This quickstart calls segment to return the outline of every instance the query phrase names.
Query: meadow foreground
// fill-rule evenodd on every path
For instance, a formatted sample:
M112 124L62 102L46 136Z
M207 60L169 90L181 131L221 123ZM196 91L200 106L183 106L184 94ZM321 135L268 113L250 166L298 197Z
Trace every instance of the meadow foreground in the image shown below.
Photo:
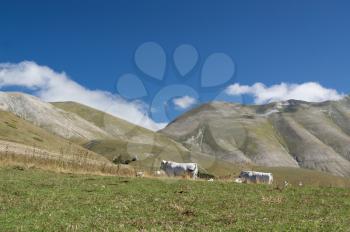
M258 231L291 231L350 231L350 189L346 188L312 187L290 187L283 189L274 186L235 184L230 182L214 182L171 179L157 179L66 174L60 174L40 170L3 167L0 171L0 231L7 231L156 231Z

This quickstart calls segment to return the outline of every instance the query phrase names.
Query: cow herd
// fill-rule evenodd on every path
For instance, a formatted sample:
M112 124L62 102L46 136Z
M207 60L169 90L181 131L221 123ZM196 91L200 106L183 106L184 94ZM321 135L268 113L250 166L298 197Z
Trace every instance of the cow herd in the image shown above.
M198 177L199 167L197 163L178 163L178 162L162 160L160 166L160 171L156 171L158 176L162 170L165 174L170 177L181 177L188 176L193 179L195 179ZM252 171L242 171L239 176L239 177L235 179L235 183L242 183L269 184L269 185L273 183L273 177L272 173L268 173ZM214 179L210 179L207 181L214 181Z

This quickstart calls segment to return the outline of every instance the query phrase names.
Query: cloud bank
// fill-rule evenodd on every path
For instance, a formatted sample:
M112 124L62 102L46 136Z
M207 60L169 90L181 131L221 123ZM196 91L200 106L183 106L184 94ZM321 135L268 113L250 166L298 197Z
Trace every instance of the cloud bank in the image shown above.
M182 96L184 97L175 98L173 101L174 105L179 108L182 109L186 109L190 107L196 103L197 103L197 100L195 98L188 96Z
M48 102L63 101L74 101L100 110L106 112L140 126L153 130L157 130L164 127L167 124L161 123L156 123L148 116L147 105L140 101L127 101L117 95L111 93L106 91L96 90L91 90L84 87L69 78L64 72L58 73L48 67L39 65L34 62L26 61L17 64L7 63L0 63L0 89L6 87L15 86L27 88L29 90L35 95L41 99Z
M326 88L315 82L307 82L300 84L291 84L283 83L275 85L268 87L261 83L256 83L250 86L246 85L234 84L229 86L225 91L225 93L232 96L243 95L249 95L253 97L256 104L262 104L272 102L290 100L290 99L307 101L310 102L321 102L329 100L338 100L344 97L346 95L339 93L335 90Z

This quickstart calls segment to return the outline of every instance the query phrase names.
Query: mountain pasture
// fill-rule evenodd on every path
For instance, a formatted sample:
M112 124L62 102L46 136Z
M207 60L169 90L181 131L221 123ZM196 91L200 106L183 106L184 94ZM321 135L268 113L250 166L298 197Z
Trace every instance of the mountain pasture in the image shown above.
M212 182L162 178L139 178L66 174L61 174L31 169L5 168L0 168L0 231L163 231L273 231L348 231L350 223L350 188L310 187L306 186L302 187L294 186L280 189L275 186L238 184L226 181L216 181Z

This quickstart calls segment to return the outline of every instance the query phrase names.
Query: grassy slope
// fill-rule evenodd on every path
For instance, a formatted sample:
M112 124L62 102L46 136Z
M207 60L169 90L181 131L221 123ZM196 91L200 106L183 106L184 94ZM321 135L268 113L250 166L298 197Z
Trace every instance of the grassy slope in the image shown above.
M74 113L78 115L88 121L103 129L107 130L112 136L116 136L123 135L128 136L128 137L140 134L145 134L150 135L154 133L149 130L135 125L106 113L84 105L74 102L54 102L53 105L66 111ZM112 126L113 129L115 126L115 130L110 130Z
M280 190L270 186L256 185L242 185L224 182L214 182L158 179L144 179L113 177L68 175L32 170L21 171L16 169L0 168L0 220L1 230L8 231L131 231L147 230L168 231L174 230L181 231L277 231L348 231L350 223L350 189L333 188L295 187Z
M71 149L81 151L85 151L87 150L68 141L52 134L43 129L39 128L28 122L18 117L11 113L3 111L0 111L0 140L2 140L19 143L30 146L34 146L40 148L55 152L67 151L67 149Z
M57 102L52 104L66 111L75 113L86 120L105 130L113 136L113 139L98 140L85 144L85 147L95 152L103 155L110 160L120 155L127 159L136 156L141 160L137 165L149 168L153 166L155 160L168 159L183 161L189 158L189 153L186 148L162 134L156 133L147 129L137 126L118 118L87 106L73 102ZM157 163L157 169L160 164Z
M165 158L165 154L161 154L167 152L166 157L170 158L179 154L180 153L185 156L188 154L180 149L179 150L177 145L169 144L168 146L164 147L157 145L128 142L121 140L116 139L112 140L103 140L93 141L84 146L97 153L102 154L110 160L111 160L121 154L123 158L129 159L132 157L137 156L139 160L145 160L150 154L154 160L157 156L161 156Z
M85 173L97 173L114 174L117 172L132 169L123 166L120 171L116 166L112 164L104 157L60 137L52 134L8 112L0 111L0 139L1 143L0 166L9 165L34 166L39 168L60 171L65 171Z
M86 120L103 129L107 131L114 139L119 141L119 143L129 141L136 143L143 144L152 144L159 145L165 147L168 145L176 145L175 141L174 141L163 135L133 124L104 112L98 110L75 102L54 102L53 105L66 111L70 112L75 113ZM111 143L110 139L107 143Z

